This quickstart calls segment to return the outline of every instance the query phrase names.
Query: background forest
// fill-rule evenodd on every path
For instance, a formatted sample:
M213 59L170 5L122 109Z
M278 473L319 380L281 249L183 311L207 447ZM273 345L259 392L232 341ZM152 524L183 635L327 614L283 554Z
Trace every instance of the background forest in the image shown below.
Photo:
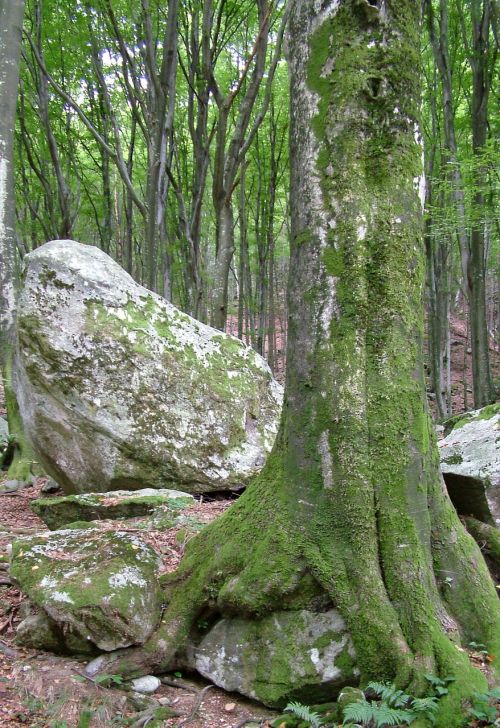
M265 355L278 377L282 375L287 321L285 289L288 270L289 213L288 196L288 107L288 77L283 42L287 9L285 2L216 0L175 2L118 0L74 1L28 0L26 7L20 93L15 141L18 245L20 257L51 238L72 238L101 247L125 267L133 277L199 319L240 336ZM493 400L500 345L499 215L497 198L499 186L499 120L498 5L496 0L438 0L425 3L425 28L422 36L424 81L422 127L426 171L425 236L428 269L427 310L430 389L440 419L463 407L481 406Z

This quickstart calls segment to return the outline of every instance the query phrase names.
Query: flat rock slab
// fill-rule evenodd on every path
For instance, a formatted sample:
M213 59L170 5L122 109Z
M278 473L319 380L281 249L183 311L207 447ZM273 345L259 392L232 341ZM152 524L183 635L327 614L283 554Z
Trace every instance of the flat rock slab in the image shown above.
M54 498L43 498L32 501L30 507L46 524L50 529L54 530L75 522L111 519L124 519L147 515L161 508L163 514L171 513L174 518L182 509L187 508L195 503L193 496L184 492L167 489L143 489L138 491L113 491L103 494L90 493Z
M500 404L494 404L478 410L468 412L451 420L446 427L447 436L439 442L441 467L449 494L459 514L473 517L478 520L500 527Z
M138 285L118 264L98 248L66 240L49 242L26 256L23 288L18 299L14 383L24 426L46 473L59 482L65 493L102 492L145 487L173 488L193 493L238 488L260 471L273 445L278 428L283 392L263 358L240 340L200 323L153 293Z
M74 652L82 652L81 645L86 643L107 651L136 644L143 644L153 631L159 620L161 612L162 594L157 577L160 563L155 551L135 536L124 532L101 532L94 530L77 531L63 530L14 541L12 548L10 575L19 587L41 611L48 616L51 628L55 625L60 632L72 638ZM29 634L24 629L24 643L29 644Z
M354 648L342 617L335 609L320 614L302 610L275 612L262 620L224 619L216 623L198 646L188 649L188 666L195 669L202 675L229 692L235 691L257 700L270 707L283 708L290 699L311 703L333 698L344 686L358 683L359 679Z

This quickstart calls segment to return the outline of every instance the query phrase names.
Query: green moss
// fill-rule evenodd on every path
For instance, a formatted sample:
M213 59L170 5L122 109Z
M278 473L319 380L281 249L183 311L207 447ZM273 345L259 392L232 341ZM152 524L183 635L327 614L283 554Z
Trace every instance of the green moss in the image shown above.
M473 421L486 420L493 418L500 413L500 403L495 403L478 410L464 413L456 415L448 419L443 422L445 436L449 435L451 431L461 428L466 424Z
M341 252L334 249L330 247L325 250L323 254L323 261L326 269L329 275L335 276L339 276L343 273L344 269L344 265Z
M51 610L54 615L62 613L78 639L88 639L98 644L112 636L119 643L128 637L132 643L140 632L134 619L137 608L144 611L143 629L151 620L159 619L161 595L155 578L158 557L155 552L143 543L121 532L89 532L84 535L76 531L64 531L45 536L37 536L15 541L12 548L11 575L22 590L36 605Z
M463 462L463 458L460 454L456 454L443 459L446 464L460 464Z
M132 518L149 514L161 509L166 516L165 510L169 512L170 522L178 512L193 505L193 498L189 495L181 496L172 494L171 498L160 492L156 495L140 495L132 493L126 496L114 496L111 492L107 494L83 494L53 498L33 500L30 504L31 509L52 529L57 529L73 521Z

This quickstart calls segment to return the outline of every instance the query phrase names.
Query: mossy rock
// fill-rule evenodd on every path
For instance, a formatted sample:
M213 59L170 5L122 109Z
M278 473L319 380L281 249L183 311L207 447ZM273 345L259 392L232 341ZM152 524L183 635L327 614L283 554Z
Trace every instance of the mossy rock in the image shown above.
M17 540L13 543L10 572L12 579L39 609L43 611L62 633L74 636L73 644L66 644L67 651L81 652L81 641L89 643L89 651L96 647L106 651L137 644L143 644L153 631L160 618L162 595L158 580L159 559L154 550L133 535L122 532L100 532L96 530L63 530ZM23 643L28 644L29 638L26 634Z
M441 467L450 496L459 514L465 516L470 516L493 526L500 527L500 402L450 419L445 424L446 437L439 441Z
M238 339L198 322L157 295L138 285L118 264L98 248L66 240L45 243L24 258L26 270L17 310L15 388L25 429L47 474L53 477L67 494L169 487L190 493L236 488L246 484L261 469L277 435L283 393L264 359Z
M124 491L114 491L103 494L83 494L53 498L38 499L31 502L30 507L49 527L54 530L75 522L86 521L124 519L147 515L156 511L161 508L164 515L168 514L172 518L183 509L189 507L195 503L194 497L186 493L167 489L156 490L152 489L144 489L136 492Z
M275 612L261 620L223 619L215 624L197 646L188 653L188 665L220 687L230 692L235 691L275 708L284 708L288 702L295 700L307 704L334 699L345 684L351 684L359 678L353 645L344 623L338 612L333 609L327 612L316 613L305 610Z

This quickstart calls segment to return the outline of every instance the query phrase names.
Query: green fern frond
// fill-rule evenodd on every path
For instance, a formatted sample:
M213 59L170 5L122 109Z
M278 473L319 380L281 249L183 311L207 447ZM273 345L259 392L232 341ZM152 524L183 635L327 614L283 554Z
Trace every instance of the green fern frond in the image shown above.
M374 712L373 719L376 727L381 728L384 726L397 726L403 724L409 725L414 720L415 716L409 711L393 707L384 702L382 702Z
M344 724L360 723L364 725L372 724L378 728L386 726L408 725L415 719L415 715L411 711L393 707L384 701L379 704L374 701L369 702L365 700L361 700L357 702L349 704L344 708Z
M284 708L285 712L290 712L298 718L309 723L311 728L319 728L323 725L322 720L319 714L311 710L309 707L298 702L291 702Z
M396 689L395 685L393 684L374 682L370 682L367 686L367 690L370 690L391 706L397 708L404 708L411 701L411 696L407 695L401 690Z
M344 720L344 724L360 723L365 725L371 721L373 717L373 706L378 707L376 703L370 703L364 699L349 704L345 706L343 712Z
M428 697L424 698L413 698L411 705L411 710L417 713L423 713L434 714L438 709L438 701L436 697Z

